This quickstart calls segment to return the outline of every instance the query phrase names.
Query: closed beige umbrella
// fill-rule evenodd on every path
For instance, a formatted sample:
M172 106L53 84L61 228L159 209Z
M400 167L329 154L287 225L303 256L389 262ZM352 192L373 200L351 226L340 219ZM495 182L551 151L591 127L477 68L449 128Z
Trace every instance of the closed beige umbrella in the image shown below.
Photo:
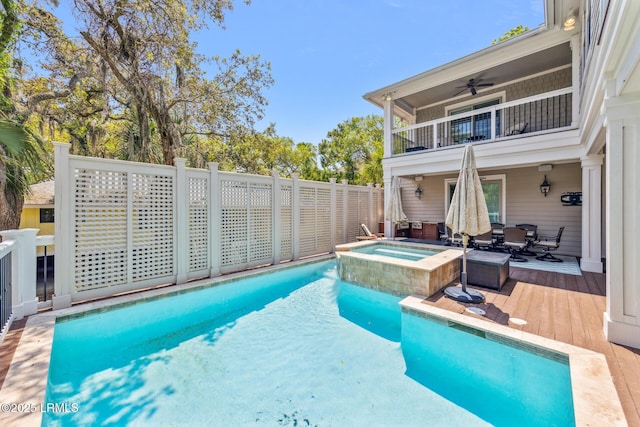
M407 221L407 217L402 208L400 186L399 182L399 178L397 177L392 177L390 193L390 199L386 211L385 210L386 215L385 219L392 223L392 234L395 241L395 229L394 225L398 223L398 222Z
M446 295L459 301L479 303L484 301L484 295L472 289L467 290L466 253L469 236L475 236L491 231L491 226L488 211L480 179L477 173L473 145L466 145L456 186L446 219L445 224L451 229L452 233L462 235L463 241L463 267L461 275L461 288L452 286L444 290Z

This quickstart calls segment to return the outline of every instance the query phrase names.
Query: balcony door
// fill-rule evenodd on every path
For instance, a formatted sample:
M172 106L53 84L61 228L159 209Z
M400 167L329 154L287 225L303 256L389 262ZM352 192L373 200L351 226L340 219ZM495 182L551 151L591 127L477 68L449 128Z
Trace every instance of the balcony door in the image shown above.
M451 137L455 143L463 143L478 140L491 139L491 111L450 121L450 133ZM466 106L462 108L449 110L449 115L453 116L496 105L500 103L500 99L493 99L488 101L476 104ZM496 111L496 131L498 132L500 121L499 111Z

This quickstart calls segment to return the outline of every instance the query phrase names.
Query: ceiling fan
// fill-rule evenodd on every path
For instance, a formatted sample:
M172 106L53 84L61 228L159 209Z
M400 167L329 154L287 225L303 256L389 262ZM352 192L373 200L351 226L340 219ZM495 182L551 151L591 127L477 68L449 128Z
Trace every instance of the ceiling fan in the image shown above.
M453 96L457 96L464 92L464 91L469 90L472 96L477 94L477 92L476 88L493 86L493 83L481 83L482 79L475 79L471 78L464 86L458 86L455 88L461 88L463 89Z

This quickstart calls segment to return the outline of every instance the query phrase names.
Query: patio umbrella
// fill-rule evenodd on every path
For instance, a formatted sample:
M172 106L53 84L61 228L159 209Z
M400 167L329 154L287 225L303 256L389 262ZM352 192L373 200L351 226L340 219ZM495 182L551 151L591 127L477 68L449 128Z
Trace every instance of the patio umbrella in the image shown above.
M448 287L445 291L446 295L459 301L479 303L484 301L484 295L472 289L467 289L466 252L469 236L475 236L491 231L491 226L481 182L477 173L473 149L472 145L466 145L456 186L445 223L451 229L452 233L462 235L463 245L463 266L461 276L461 288L456 286Z
M400 188L399 179L396 175L396 177L392 177L390 193L390 198L389 202L385 211L386 215L385 220L392 222L392 227L399 222L408 220L402 208L401 199L401 195ZM393 232L393 237L395 240L395 226Z

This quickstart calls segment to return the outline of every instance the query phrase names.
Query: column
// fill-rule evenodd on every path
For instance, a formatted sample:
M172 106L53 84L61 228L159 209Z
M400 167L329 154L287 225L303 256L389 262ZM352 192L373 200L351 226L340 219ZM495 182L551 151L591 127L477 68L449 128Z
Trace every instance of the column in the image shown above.
M12 276L12 309L15 320L19 320L28 315L36 314L38 310L38 300L36 294L37 268L36 245L36 236L39 230L37 229L23 229L19 230L8 230L0 232L3 241L14 241L15 246L13 250L11 262Z
M581 50L580 41L580 35L578 34L572 36L570 42L570 46L572 53L572 109L571 126L577 126L579 119L580 97L580 89L581 85L580 80L580 54Z
M638 190L640 180L640 102L617 97L605 100L604 106L606 133L606 243L606 292L607 298L604 316L604 331L609 341L640 348L640 252L640 222L640 194Z
M602 173L603 155L590 155L581 159L582 173L582 246L581 269L587 271L601 273L603 272L602 256L602 193Z
M384 158L393 156L393 133L392 135L394 117L393 110L393 102L390 95L385 97L383 102L384 118L383 124L384 138Z

